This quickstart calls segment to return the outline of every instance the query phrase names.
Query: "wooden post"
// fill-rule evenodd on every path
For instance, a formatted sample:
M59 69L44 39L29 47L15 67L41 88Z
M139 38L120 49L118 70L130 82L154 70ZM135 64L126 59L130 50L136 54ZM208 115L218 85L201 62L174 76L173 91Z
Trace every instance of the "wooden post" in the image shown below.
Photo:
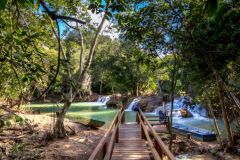
M107 152L107 140L104 144L100 154L100 160L104 160L104 158Z
M191 133L187 133L187 139L191 139Z
M145 136L142 124L141 125L141 139L145 139Z
M120 127L116 126L118 122L118 118L117 116L115 123L115 127L117 127L117 129L115 137L115 143L119 143L119 128Z
M104 158L107 152L107 140L104 145Z
M172 134L172 140L176 140L177 138L177 134Z
M138 122L138 115L136 111L136 122Z
M142 119L141 130L141 138L144 139L145 139L145 134L143 128L144 123L144 119L143 119L142 115L140 115L141 121Z
M57 119L59 116L59 112L56 112Z
M167 117L168 121L166 125L168 131L169 131L170 121L169 120L169 116Z
M136 112L136 120L139 125L140 121L138 116L138 112Z
M155 138L154 141L154 146L160 157L162 160L162 149L156 140Z
M123 124L124 120L124 115L123 116L121 120L121 124ZM121 114L124 114L123 112L123 108L121 111Z

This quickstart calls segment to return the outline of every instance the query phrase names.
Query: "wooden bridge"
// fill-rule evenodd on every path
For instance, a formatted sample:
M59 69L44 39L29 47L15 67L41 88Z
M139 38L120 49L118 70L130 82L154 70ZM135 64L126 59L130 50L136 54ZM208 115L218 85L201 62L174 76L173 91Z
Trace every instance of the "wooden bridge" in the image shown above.
M175 158L161 139L156 133L166 133L167 130L168 132L169 120L168 116L159 117L159 120L150 120L153 121L159 121L157 122L149 122L140 109L139 108L139 112L136 112L136 122L125 122L125 112L123 108L121 108L116 115L111 124L109 128L99 143L89 158L89 160L132 160L149 160L153 159L158 160L162 160L163 156L167 156L168 160L175 160ZM111 138L109 144L107 143L107 139L111 131L113 132ZM150 132L154 138L154 145L149 135L149 134ZM115 123L115 127L113 131L112 130ZM147 141L144 141L146 137ZM120 112L121 115L119 119Z

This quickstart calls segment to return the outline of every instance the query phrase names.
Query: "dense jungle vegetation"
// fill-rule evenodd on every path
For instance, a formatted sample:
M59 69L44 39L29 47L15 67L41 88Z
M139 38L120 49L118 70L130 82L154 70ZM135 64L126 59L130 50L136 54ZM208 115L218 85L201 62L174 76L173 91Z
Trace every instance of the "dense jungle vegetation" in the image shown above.
M53 135L56 139L60 135L64 116L76 97L82 98L92 93L99 93L110 94L117 93L133 95L150 94L154 93L171 95L184 93L194 98L195 103L205 103L207 107L211 102L213 109L221 111L230 144L234 145L230 123L232 121L239 125L240 104L238 100L240 96L240 13L240 4L238 0L198 0L194 1L186 0L153 0L149 1L139 0L91 0L87 1L73 0L1 0L0 6L0 94L2 103L9 100L10 108L17 104L26 103L51 97L57 97L65 103L55 126ZM96 14L100 15L97 20L92 17ZM117 35L114 39L112 35Z

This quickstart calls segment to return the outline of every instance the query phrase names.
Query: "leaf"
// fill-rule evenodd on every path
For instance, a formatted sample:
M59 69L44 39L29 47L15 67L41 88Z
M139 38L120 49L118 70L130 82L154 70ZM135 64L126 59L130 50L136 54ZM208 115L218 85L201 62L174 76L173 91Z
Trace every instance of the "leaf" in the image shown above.
M88 8L88 10L95 8L95 4L90 4Z
M32 35L31 34L31 38L38 38L40 35L40 33L36 33Z
M36 81L36 79L32 76L34 75L29 75L31 74L28 75L31 80Z
M43 58L43 59L47 64L51 64L50 63L47 59Z
M133 26L136 27L138 26L138 23L135 21L133 21Z
M97 2L101 4L102 2L102 0L97 0Z
M7 32L10 37L11 35L11 33L8 29Z
M6 123L7 127L10 127L11 126L11 122L7 121Z
M106 14L105 18L108 20L110 20L110 19Z
M21 44L21 43L18 39L14 38L13 39L17 44Z
M46 72L41 68L42 67L36 64L36 69L40 71L41 72L46 74Z
M104 5L99 5L98 7L100 8L104 8Z
M0 58L0 62L5 62L6 60L5 56L4 58Z
M23 124L24 123L19 123L19 127L20 125L22 128Z
M27 0L17 0L20 4L24 6L25 4L26 2L27 4Z
M27 32L26 31L22 31L21 36L23 36L27 35Z
M0 120L0 128L1 128L5 125L3 120Z
M217 10L218 4L217 0L208 0L206 3L204 12L205 14L205 10L210 18L211 17L215 14Z
M19 122L19 117L15 116L14 119L17 121L15 122Z
M4 24L4 22L5 22L3 18L0 18L0 24Z
M0 8L4 10L7 2L7 0L0 0Z
M110 17L112 17L112 13L110 12L106 12L106 14Z

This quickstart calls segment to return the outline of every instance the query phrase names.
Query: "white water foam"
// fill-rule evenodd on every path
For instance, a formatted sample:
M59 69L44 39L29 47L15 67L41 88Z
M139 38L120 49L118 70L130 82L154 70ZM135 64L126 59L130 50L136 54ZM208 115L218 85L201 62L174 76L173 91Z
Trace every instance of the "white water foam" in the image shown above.
M189 112L192 113L193 117L199 119L206 119L207 113L206 109L201 106L201 104L196 104L198 105L194 105L193 104L192 109L188 109ZM184 97L179 97L181 98L175 98L173 102L173 117L178 118L182 118L181 115L180 109L181 110L185 106L184 101ZM157 108L152 112L152 114L157 115L159 115L159 111L162 110L162 106L161 106ZM171 108L171 102L168 102L166 105L166 110L170 111L169 112L168 114L170 114Z
M101 102L101 103L105 104L109 101L111 96L101 96L101 94L98 98L97 102Z
M124 110L126 111L133 111L133 107L134 109L135 105L136 107L141 98L139 97L140 98L135 98L128 107L128 108Z

